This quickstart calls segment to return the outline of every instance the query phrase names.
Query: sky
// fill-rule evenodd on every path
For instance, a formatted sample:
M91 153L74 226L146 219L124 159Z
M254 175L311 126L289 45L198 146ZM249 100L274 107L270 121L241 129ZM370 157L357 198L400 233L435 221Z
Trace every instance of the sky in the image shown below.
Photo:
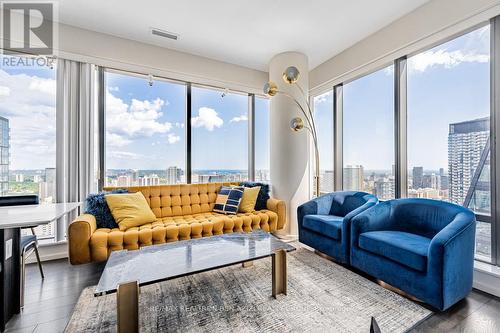
M489 116L489 27L484 27L414 56L408 58L408 162L410 170L413 166L422 166L427 170L447 169L448 132L450 123L475 119ZM391 170L394 159L394 106L393 65L348 83L344 85L344 133L344 165L362 165L369 170ZM314 98L314 105L318 127L322 170L333 170L333 115L332 92Z

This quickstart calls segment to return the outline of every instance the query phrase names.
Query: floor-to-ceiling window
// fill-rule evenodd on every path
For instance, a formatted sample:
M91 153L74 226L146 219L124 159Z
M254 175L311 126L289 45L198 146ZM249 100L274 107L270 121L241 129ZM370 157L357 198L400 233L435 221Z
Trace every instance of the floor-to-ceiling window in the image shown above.
M17 57L1 56L2 64L0 71L0 196L11 195L38 194L41 204L55 202L56 198L56 104L56 72L53 67L37 65L23 58ZM36 228L36 233L42 243L55 242L55 224L51 223Z
M191 125L192 129L192 183L201 183L227 181L241 181L248 180L248 95L195 86L192 86L192 95Z
M477 256L489 260L491 256L491 230L490 223L483 222L480 215L489 216L491 211L490 198L490 146L489 142L490 118L490 28L486 26L428 50L408 58L408 196L443 200L466 206L478 214L476 250Z
M255 97L255 181L266 182L266 183L270 182L270 128L269 99L260 97Z
M343 189L348 190L359 190L375 194L382 200L394 198L395 193L394 160L394 91L393 66L390 66L345 84L343 90Z
M106 173L105 186L142 186L183 183L185 179L186 142L185 137L186 95L186 85L144 76L135 76L123 73L106 71L105 76L106 87L105 106L105 149Z
M323 193L332 192L334 188L333 139L334 128L333 123L333 91L330 91L321 95L314 97L313 102L315 125L316 123L319 150L320 160L320 192Z

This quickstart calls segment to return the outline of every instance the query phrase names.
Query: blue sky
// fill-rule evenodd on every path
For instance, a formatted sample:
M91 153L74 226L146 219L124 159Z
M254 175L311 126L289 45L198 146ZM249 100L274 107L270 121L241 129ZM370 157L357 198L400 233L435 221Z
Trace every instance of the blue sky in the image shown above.
M427 169L447 168L448 125L452 123L489 116L489 27L484 27L408 59L408 167L421 166ZM360 164L370 170L391 170L394 159L393 100L393 70L390 66L346 84L344 88L344 164ZM332 135L333 131L332 121L332 94L330 92L315 98L315 107L318 126L321 160L321 169L333 169Z
M107 124L107 168L164 169L170 166L185 167L185 85L155 80L153 86L149 86L147 78L134 77L115 73L107 73ZM229 93L222 97L223 91L192 86L192 164L194 169L246 169L248 162L248 95ZM268 100L257 98L256 104L257 122L262 125L257 127L257 147L268 146ZM268 165L268 154L264 153L257 161L257 168Z

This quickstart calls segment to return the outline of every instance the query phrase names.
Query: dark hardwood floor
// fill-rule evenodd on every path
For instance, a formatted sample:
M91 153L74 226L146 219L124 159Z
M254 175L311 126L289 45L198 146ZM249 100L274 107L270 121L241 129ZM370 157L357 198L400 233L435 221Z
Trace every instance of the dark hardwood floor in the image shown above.
M25 306L22 312L11 319L7 325L6 332L47 332L54 333L63 332L81 292L85 287L97 284L104 264L91 264L75 266L71 266L67 260L58 260L43 263L44 270L46 276L44 281L41 280L37 266L32 264L27 266L27 276ZM435 314L410 331L412 332L500 332L500 299L484 293L474 290L467 299L463 300L446 312Z

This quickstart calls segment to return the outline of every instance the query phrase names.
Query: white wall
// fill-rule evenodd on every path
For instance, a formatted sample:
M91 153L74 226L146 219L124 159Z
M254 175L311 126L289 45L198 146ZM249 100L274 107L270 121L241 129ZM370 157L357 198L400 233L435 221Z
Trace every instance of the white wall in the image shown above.
M142 43L109 35L69 26L64 24L59 24L59 56L67 58L73 58L90 61L99 65L135 71L145 72L177 79L225 87L232 89L262 94L262 88L267 80L267 73L194 55Z
M488 20L495 16L500 15L500 0L433 0L429 2L361 41L313 69L310 73L310 83L311 95L316 95L330 88L335 84L351 79L383 66L404 55L412 53L428 47L454 35Z
M54 47L56 56L74 60L88 62L107 67L160 76L172 79L187 81L200 84L204 84L241 91L262 94L262 87L267 82L268 74L264 72L177 51L92 31L79 28L64 24L57 24L55 27L58 37Z

